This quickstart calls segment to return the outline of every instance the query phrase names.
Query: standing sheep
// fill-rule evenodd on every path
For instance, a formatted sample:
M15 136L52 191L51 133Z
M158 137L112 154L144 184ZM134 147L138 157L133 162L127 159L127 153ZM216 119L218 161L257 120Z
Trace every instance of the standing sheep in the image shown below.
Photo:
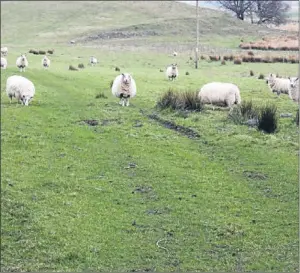
M3 57L1 57L1 69L6 69L7 67L7 60Z
M240 90L237 86L231 83L215 82L211 82L213 83L208 83L202 86L198 95L199 99L205 104L209 104L221 106L227 106L230 108L235 104L240 104L241 102Z
M166 71L166 75L168 79L173 81L173 80L177 78L179 74L178 71L177 64L173 64L169 66L168 66Z
M299 79L298 77L296 78L289 78L290 82L289 96L291 99L299 104L300 103L299 98L299 91L300 93L299 86Z
M173 55L175 58L178 54L176 51L173 51Z
M8 52L8 48L6 47L1 47L1 56L7 56Z
M42 66L46 69L50 67L50 59L45 55L42 60Z
M25 54L22 54L21 56L17 58L16 64L17 66L20 70L20 72L25 72L25 68L28 67L28 61Z
M9 77L6 82L6 92L7 94L10 99L10 104L12 101L12 97L14 97L24 105L28 106L30 100L34 97L35 93L35 89L34 85L31 81L24 77L16 75Z
M129 106L129 99L134 97L136 94L136 85L135 81L130 74L126 73L122 73L122 74L117 76L113 82L112 87L112 94L117 97L121 99L120 100L119 104L123 106Z
M279 78L274 74L269 74L269 75L266 79L266 83L267 83L270 89L273 93L277 93L278 97L281 93L288 94L289 94L290 84L290 80L286 78Z
M97 59L95 57L91 56L90 59L90 64L93 66L98 63Z

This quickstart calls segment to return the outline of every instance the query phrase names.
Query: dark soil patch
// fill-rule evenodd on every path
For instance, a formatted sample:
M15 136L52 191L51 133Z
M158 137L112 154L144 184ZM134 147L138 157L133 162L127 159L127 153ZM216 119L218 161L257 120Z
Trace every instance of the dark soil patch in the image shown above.
M148 193L152 191L152 187L148 186L138 186L132 191L133 195L135 193Z
M91 126L95 126L99 124L100 123L96 120L82 120L82 121Z
M114 122L118 123L119 124L123 123L118 119L104 119L103 121L102 119L101 125L104 126L108 125Z
M199 138L200 136L197 132L190 128L185 127L177 124L171 121L166 120L162 119L158 116L155 114L151 114L146 116L149 118L158 121L160 124L166 128L176 131L188 137L189 138Z
M267 179L267 175L265 175L261 173L250 171L244 171L243 173L247 178L259 180L265 180Z

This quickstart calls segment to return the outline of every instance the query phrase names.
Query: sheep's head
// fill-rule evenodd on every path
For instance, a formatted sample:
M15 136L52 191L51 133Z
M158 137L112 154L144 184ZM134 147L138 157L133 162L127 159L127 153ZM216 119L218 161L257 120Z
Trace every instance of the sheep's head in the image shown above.
M266 77L266 82L268 85L268 83L272 84L276 78L276 75L275 75L271 73L271 75L270 73L268 77Z
M289 78L291 77L287 78L290 80L290 87L293 88L297 85L297 83L299 80L298 76L297 78Z
M122 82L127 85L129 85L131 82L131 76L130 75L126 73L122 73Z
M26 60L26 54L21 54L21 60L24 61Z
M177 64L173 64L171 65L173 70L175 70L177 68Z
M26 95L28 96L24 95L21 97L21 100L23 104L23 105L28 106L30 101L32 98L32 96Z

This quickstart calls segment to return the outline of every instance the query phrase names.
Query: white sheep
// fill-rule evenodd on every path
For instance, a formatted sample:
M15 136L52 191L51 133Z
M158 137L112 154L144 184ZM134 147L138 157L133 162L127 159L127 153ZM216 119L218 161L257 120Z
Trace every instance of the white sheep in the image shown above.
M90 63L92 66L98 63L97 59L93 56L91 56L90 59Z
M12 101L12 97L14 97L24 105L27 106L32 98L34 97L35 93L35 88L33 83L25 77L17 75L9 76L6 82L6 92L8 96L10 99L10 104Z
M1 56L7 56L8 52L8 48L6 47L1 47Z
M278 97L281 93L288 94L289 94L290 84L290 80L287 78L279 78L274 74L269 74L269 75L266 79L266 83L267 83L270 89L273 93L277 93Z
M166 76L168 79L173 81L173 80L177 78L179 74L177 64L173 64L169 66L168 66L166 70Z
M293 101L300 103L299 98L299 91L300 93L299 86L299 78L297 77L293 77L295 78L289 78L290 83L289 96Z
M176 51L173 51L173 55L175 58L178 54Z
M26 57L26 54L22 54L21 56L17 58L16 64L17 66L20 70L20 72L25 72L25 68L28 67L28 61Z
M239 89L236 85L231 83L217 82L212 82L206 84L202 86L198 95L198 96L202 103L207 104L209 104L221 106L227 106L230 108L235 104L240 104L241 102L240 90Z
M50 67L50 59L45 55L42 60L42 66L46 69Z
M123 106L129 106L129 99L134 97L136 94L136 85L135 81L130 74L126 73L122 73L122 74L117 76L113 82L112 87L112 94L117 97L121 99L120 100L119 104Z
M7 60L3 57L1 57L1 62L0 66L1 64L1 69L6 69L7 67Z

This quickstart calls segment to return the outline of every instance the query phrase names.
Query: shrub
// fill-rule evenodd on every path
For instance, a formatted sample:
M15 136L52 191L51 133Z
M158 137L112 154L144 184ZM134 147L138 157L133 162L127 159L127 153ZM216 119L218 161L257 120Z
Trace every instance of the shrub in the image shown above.
M30 53L37 55L39 54L39 51L34 49L30 49L29 52Z
M257 120L258 116L258 108L254 106L252 101L242 101L242 103L236 107L233 108L229 113L228 118L232 120L235 124L244 124L250 119L252 119Z
M221 65L226 65L226 64L225 60L222 60Z
M76 71L78 71L78 69L72 65L69 65L69 70Z
M161 70L160 68L160 72L163 72L162 68Z
M163 94L161 98L157 101L156 107L160 109L165 109L170 108L174 110L178 110L183 111L183 110L194 111L199 111L203 110L203 103L201 103L201 101L198 96L198 92L188 91L180 92L176 92L172 89L170 88L167 92Z
M263 131L267 133L274 133L277 129L278 123L277 110L277 106L273 104L274 105L267 105L260 107L259 111L258 120L258 130Z
M43 50L39 50L38 53L40 55L45 55L46 53L47 52Z
M51 49L47 50L47 53L52 54L54 53L54 49L49 50Z
M81 64L78 64L78 68L82 68L81 69L85 68L83 63L79 63Z
M298 127L299 125L299 108L296 113L295 121Z
M188 71L184 74L186 75L190 75L190 73Z
M264 76L261 72L258 77L258 79L264 79Z
M104 99L109 98L102 92L98 94L97 94L95 98L97 99L100 98L106 98Z
M237 58L235 59L234 60L234 64L240 65L242 63L241 59Z
M120 68L119 67L115 67L115 71L120 71Z
M254 73L251 69L250 72L250 76L254 76Z
M207 59L204 57L206 56L201 55L200 59L203 60Z

